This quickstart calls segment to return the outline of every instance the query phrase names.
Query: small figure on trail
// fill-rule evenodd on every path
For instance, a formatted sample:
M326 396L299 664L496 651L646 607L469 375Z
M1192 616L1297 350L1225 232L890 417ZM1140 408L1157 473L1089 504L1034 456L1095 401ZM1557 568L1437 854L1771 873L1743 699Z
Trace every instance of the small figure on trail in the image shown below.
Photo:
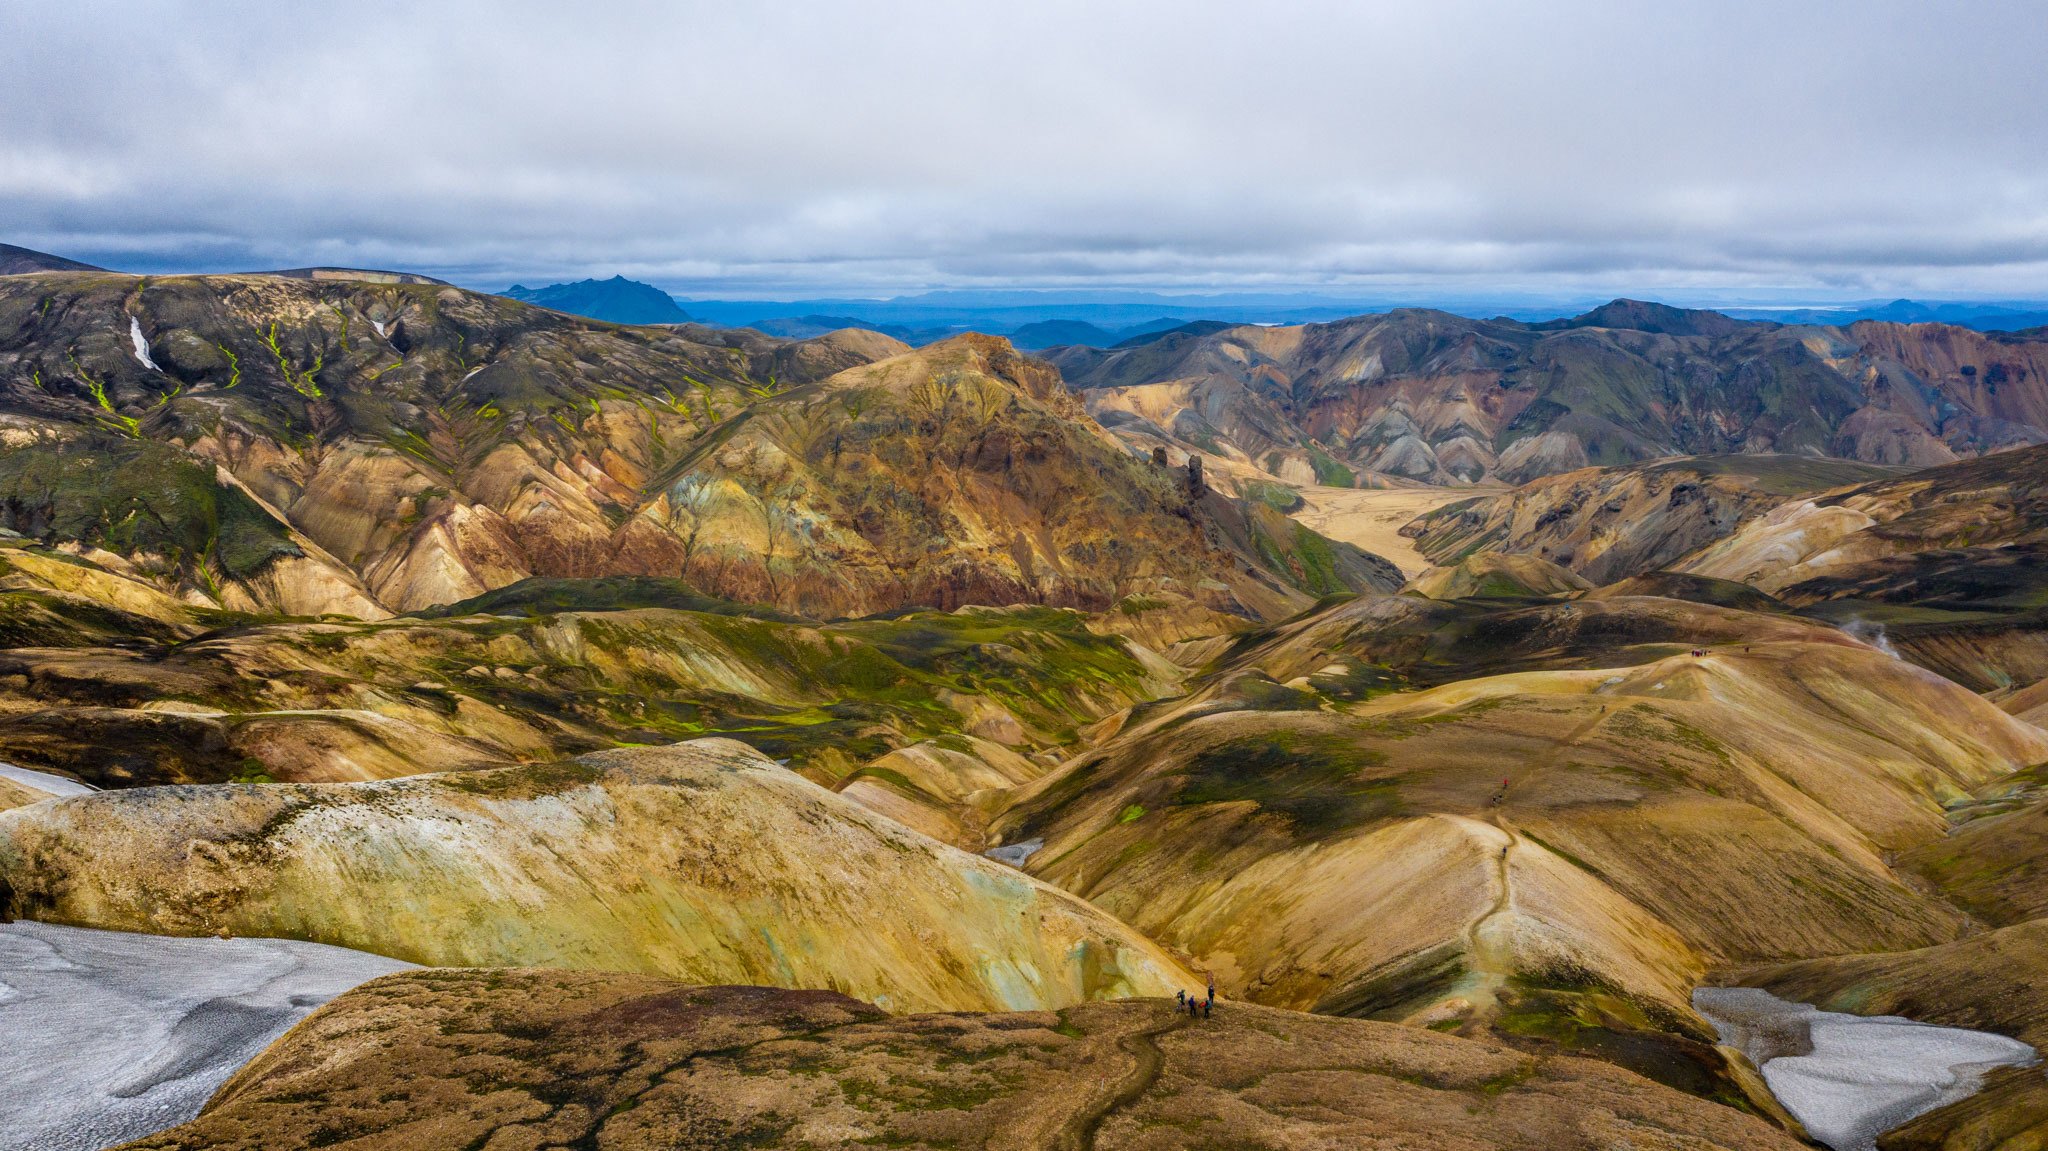
M1191 1018L1197 1016L1199 1009L1199 1000L1195 999L1191 997L1188 1003L1188 1007Z
M1202 1010L1202 1014L1205 1019L1210 1017L1213 1004L1213 995L1203 1001Z
M1184 989L1177 989L1177 1006L1185 1006L1188 998L1187 993Z
M1207 980L1207 998L1213 1000L1215 996L1215 985L1212 973Z

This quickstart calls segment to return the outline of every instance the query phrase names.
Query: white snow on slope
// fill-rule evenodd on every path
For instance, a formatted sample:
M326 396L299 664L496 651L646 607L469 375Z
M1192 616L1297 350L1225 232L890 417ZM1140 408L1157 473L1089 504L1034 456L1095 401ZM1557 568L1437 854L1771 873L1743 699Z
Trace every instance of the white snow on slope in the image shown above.
M151 357L149 344L142 332L137 317L131 316L131 327L130 332L135 356L142 365L151 370L161 372L161 370Z
M1701 988L1694 993L1694 1008L1716 1025L1723 1043L1743 1050L1760 1069L1770 1090L1815 1139L1838 1151L1873 1151L1876 1137L1926 1112L1968 1096L1981 1088L1983 1074L1998 1066L2033 1064L2037 1055L2029 1045L1997 1034L1925 1024L1894 1016L1861 1016L1820 1010L1752 988Z
M0 980L13 992L0 1000L0 1151L95 1151L189 1121L226 1079L312 1009L363 981L412 966L376 955L305 942L259 939L171 938L19 922L0 926Z
M65 797L89 794L96 790L88 785L63 777L20 767L0 761L0 777L52 796Z

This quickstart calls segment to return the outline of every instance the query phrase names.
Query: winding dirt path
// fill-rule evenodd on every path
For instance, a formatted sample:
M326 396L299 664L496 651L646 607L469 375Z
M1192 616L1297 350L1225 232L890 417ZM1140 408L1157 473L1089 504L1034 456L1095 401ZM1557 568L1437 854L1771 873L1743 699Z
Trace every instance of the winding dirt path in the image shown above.
M1126 1035L1118 1041L1119 1048L1132 1057L1135 1064L1108 1093L1090 1100L1088 1104L1068 1118L1057 1135L1054 1145L1062 1151L1093 1151L1100 1128L1112 1114L1136 1101L1157 1081L1163 1067L1164 1056L1158 1045L1158 1037L1186 1026L1192 1019L1181 1010L1173 1010L1167 1019Z

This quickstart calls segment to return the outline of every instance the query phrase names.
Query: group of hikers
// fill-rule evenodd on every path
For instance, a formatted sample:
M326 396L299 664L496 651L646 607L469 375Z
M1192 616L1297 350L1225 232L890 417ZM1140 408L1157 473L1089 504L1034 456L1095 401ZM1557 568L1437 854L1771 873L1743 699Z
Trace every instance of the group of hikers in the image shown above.
M1185 1008L1191 1017L1210 1018L1215 996L1213 976L1208 983L1206 998L1191 994L1183 990L1177 991L1177 1000L1181 1007Z

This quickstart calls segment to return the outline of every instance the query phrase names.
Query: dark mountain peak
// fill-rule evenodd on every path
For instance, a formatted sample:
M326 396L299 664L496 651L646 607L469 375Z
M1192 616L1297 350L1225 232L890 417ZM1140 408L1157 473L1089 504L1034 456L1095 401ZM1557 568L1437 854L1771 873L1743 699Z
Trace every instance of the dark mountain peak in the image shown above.
M536 289L514 284L501 295L554 310L614 323L635 324L685 323L693 320L671 297L654 286L616 275L606 280L591 279L545 286Z
M1198 320L1162 330L1148 332L1132 336L1113 345L1117 349L1131 348L1175 338L1190 338L1210 335L1242 325L1233 322L1214 320Z
M1077 320L1055 319L1023 324L1010 334L1011 341L1018 348L1034 351L1065 345L1109 346L1117 341L1117 336L1093 323Z
M1533 330L1567 330L1592 327L1639 331L1676 336L1720 337L1753 326L1753 322L1740 320L1709 310L1679 308L1659 303L1619 298L1579 316L1530 325Z
M0 243L0 275L10 275L43 272L104 272L108 269L13 245Z

